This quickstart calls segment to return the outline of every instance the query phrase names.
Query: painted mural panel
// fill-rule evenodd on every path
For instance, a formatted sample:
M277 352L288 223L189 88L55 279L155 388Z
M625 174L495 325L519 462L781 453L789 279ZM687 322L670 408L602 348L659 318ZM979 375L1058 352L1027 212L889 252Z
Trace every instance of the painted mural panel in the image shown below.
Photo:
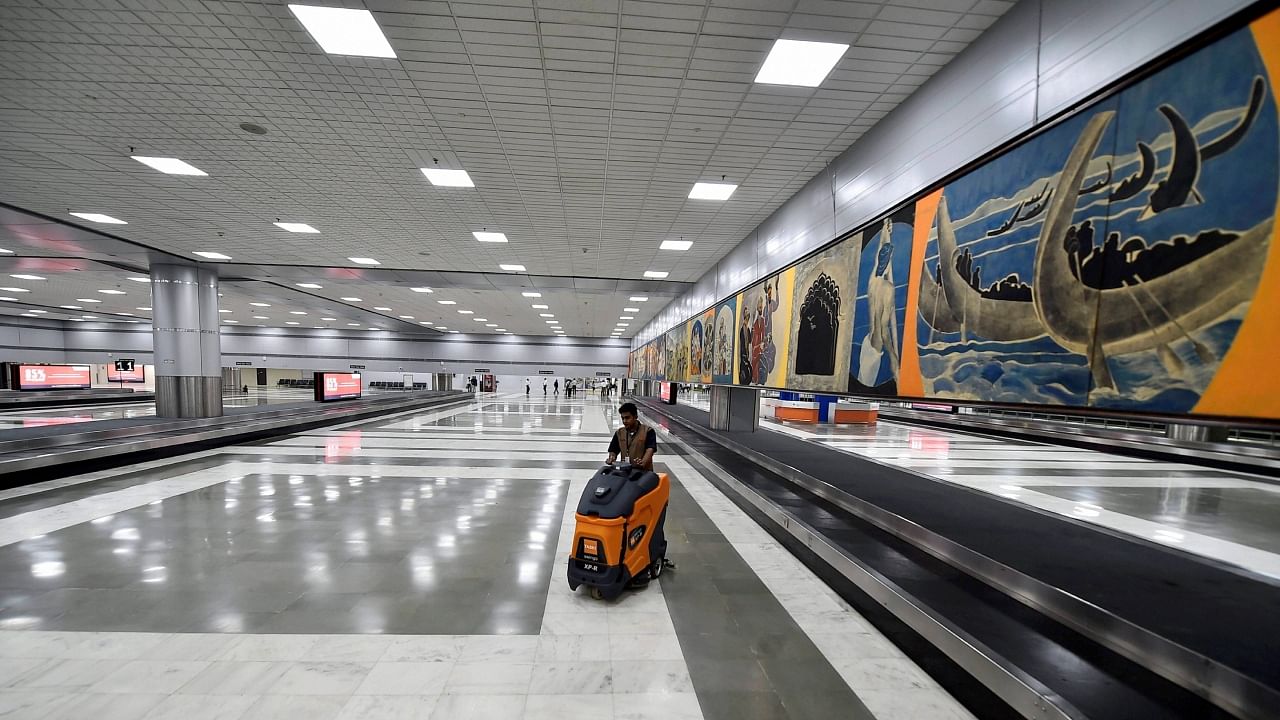
M789 268L749 288L738 296L738 327L736 343L737 362L735 372L738 385L785 386L787 357L790 339L791 297L795 269Z
M857 295L858 268L862 245L859 235L841 242L803 261L796 266L790 326L790 349L786 387L795 389L843 392L846 388L851 355L855 304L852 299Z
M714 309L709 309L701 315L696 317L689 322L689 349L688 382L710 383L712 379L712 369L714 350L714 327L715 313Z
M673 382L687 382L687 375L689 360L689 343L687 327L688 323L682 323L666 333L665 353L665 380Z
M993 401L1077 405L1168 412L1191 412L1228 352L1255 293L1270 248L1276 195L1276 107L1253 34L1247 28L1068 120L945 188L937 209L934 234L920 279L918 338L921 370L927 395ZM1257 157L1274 159L1259 168Z
M901 365L901 351L907 304L907 289L910 281L915 207L910 204L847 241L861 243L858 264L858 292L854 306L854 321L849 368L846 387L849 392L878 395L896 395Z
M667 364L668 358L666 344L667 335L663 334L654 340L651 344L653 348L652 358L653 362L652 371L654 376L652 379L661 381L668 379L667 370Z
M730 384L734 383L735 367L735 339L737 338L736 319L737 297L732 297L720 303L715 309L714 356L712 368L712 382L719 384Z

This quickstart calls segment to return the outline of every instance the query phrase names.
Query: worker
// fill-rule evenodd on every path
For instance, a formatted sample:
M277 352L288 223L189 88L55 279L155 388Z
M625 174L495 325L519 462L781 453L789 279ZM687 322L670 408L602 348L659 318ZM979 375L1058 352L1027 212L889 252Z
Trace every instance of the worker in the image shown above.
M610 444L606 463L612 465L620 455L634 467L646 470L651 470L657 447L655 430L639 422L636 404L628 402L620 406L619 412L623 425L614 435Z

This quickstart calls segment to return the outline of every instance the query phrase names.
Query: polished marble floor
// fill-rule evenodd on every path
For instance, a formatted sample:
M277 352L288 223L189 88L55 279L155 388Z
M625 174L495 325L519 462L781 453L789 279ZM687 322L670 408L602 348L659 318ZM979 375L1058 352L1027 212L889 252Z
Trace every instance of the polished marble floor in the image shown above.
M0 429L70 424L108 420L152 417L155 413L154 402L96 404L38 409L14 410L0 412ZM244 407L269 404L304 402L312 399L313 395L311 390L275 388L253 388L249 393L224 395L223 407Z
M659 460L675 479L668 535L678 570L610 605L570 591L563 578L577 497L600 462L616 419L612 407L592 398L530 400L490 395L451 410L416 411L0 492L0 717L41 718L556 718L971 718L970 714L717 490L686 459L665 446Z
M762 428L788 434L942 481L1002 497L1007 500L1235 566L1272 578L1280 578L1280 483L1272 479L1175 462L1154 461L1075 448L914 426L883 420L872 426L818 426L763 420ZM683 400L693 406L708 409L705 394L693 394Z

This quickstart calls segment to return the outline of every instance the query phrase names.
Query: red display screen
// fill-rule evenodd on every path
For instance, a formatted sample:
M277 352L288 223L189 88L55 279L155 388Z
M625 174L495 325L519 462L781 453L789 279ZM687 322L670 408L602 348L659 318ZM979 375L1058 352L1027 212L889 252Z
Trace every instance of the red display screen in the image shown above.
M19 390L89 389L92 385L91 371L89 366L74 365L19 365L17 369L17 386Z
M660 382L660 396L662 400L668 403L672 403L672 383L666 382Z
M109 382L140 383L145 382L145 371L144 366L136 365L134 369L130 371L119 371L109 367L107 377Z
M328 401L357 398L361 397L361 376L357 373L317 373L315 382L316 392L316 399L323 402Z

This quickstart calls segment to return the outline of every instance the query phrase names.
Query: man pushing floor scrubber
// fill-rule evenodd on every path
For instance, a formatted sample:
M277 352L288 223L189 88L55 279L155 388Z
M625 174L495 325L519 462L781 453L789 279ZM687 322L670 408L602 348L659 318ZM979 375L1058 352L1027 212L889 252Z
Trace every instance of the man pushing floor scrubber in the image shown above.
M633 403L625 403L618 409L623 425L612 438L606 463L587 484L577 509L575 533L568 566L568 582L572 591L585 584L594 598L612 600L630 586L641 586L658 577L668 564L665 555L667 545L663 528L670 492L669 479L667 473L655 473L651 467L656 449L656 432L639 421L637 409ZM624 463L614 464L620 456Z

